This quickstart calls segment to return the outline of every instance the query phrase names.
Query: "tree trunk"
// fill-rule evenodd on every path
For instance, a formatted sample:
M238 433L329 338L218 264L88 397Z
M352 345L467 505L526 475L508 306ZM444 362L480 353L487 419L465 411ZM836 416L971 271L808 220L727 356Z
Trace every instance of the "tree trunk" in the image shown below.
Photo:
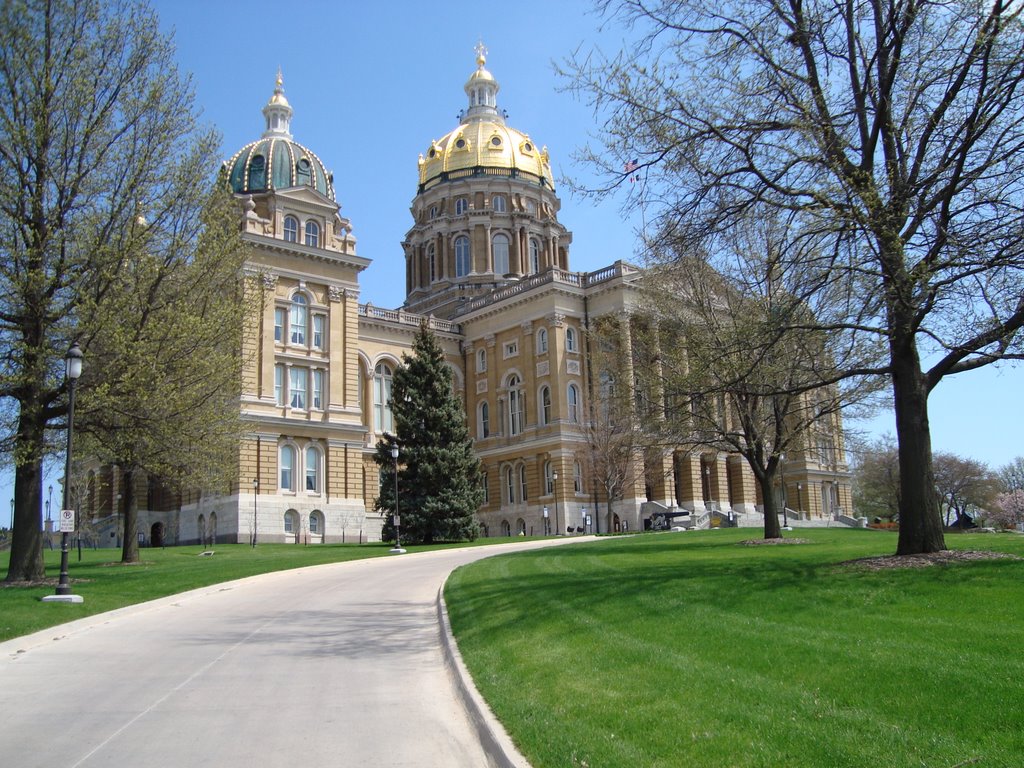
M764 539L782 538L782 533L778 518L779 512L773 485L773 475L765 474L759 479L761 487L764 512Z
M9 566L6 581L36 581L45 578L45 568L42 545L41 515L43 475L42 464L43 427L28 416L23 404L19 421L14 456L27 456L27 460L16 465L14 490L15 510Z
M928 411L928 393L915 342L911 334L902 337L894 332L890 346L893 372L892 376L900 474L899 535L896 555L904 555L936 552L946 549L941 525L942 521L934 479Z
M122 547L122 563L134 563L139 561L138 539L137 535L138 523L137 496L135 486L136 468L132 466L122 467L124 490L123 500L124 512L124 535Z

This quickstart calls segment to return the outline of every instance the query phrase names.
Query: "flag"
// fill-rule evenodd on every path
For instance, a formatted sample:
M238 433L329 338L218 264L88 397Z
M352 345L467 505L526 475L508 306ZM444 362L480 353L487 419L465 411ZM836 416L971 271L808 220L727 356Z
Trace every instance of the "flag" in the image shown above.
M639 174L633 174L638 168L638 160L634 159L625 163L624 168L625 173L629 176L629 181L632 183L639 181Z

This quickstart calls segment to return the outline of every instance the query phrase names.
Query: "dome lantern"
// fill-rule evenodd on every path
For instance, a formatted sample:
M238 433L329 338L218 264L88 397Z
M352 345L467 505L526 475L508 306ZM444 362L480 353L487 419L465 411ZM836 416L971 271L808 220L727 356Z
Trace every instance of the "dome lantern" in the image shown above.
M485 67L487 51L481 40L475 48L477 55L476 61L477 67L464 86L469 102L468 108L465 116L465 120L487 120L503 124L503 118L497 109L496 95L500 88L498 83L493 76Z
M262 110L266 120L266 129L263 136L268 137L278 136L291 139L290 121L293 111L284 94L282 73L279 67L274 93Z

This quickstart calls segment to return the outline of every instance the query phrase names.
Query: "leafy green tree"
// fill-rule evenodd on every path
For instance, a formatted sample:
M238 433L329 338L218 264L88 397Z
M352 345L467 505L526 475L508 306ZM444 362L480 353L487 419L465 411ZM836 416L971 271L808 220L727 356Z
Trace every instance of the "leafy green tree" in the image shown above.
M822 238L829 279L821 302L808 302L818 325L851 344L876 344L886 349L886 360L870 372L885 377L892 390L901 475L899 555L945 549L935 484L928 414L929 395L944 377L1024 356L1024 36L1020 3L1014 0L851 0L847 2L789 0L608 0L598 5L630 26L637 42L611 59L583 50L566 64L572 88L585 94L604 121L600 141L587 155L608 181L601 193L627 187L631 203L643 207L656 238L670 237L678 254L714 252L714 239L757 209L790 213L793 238Z
M983 463L977 460L964 458L951 453L937 452L934 457L936 488L941 504L945 511L945 525L964 528L968 516L980 516L981 511L992 507L1000 490L999 478Z
M2 445L15 464L15 521L7 580L34 580L44 576L41 529L43 462L58 434L68 404L62 361L73 340L80 340L90 378L77 390L84 401L89 380L98 384L100 370L91 364L89 343L110 314L101 309L118 298L123 273L135 259L147 259L162 246L137 226L140 211L155 226L172 219L183 220L175 212L195 208L216 168L217 137L198 126L190 83L176 70L172 40L160 33L158 19L144 4L123 0L17 0L0 4L0 192L0 409ZM172 228L159 226L166 239L177 236Z
M895 442L891 436L886 436L875 441L858 446L854 453L856 457L853 467L853 496L855 508L860 515L870 519L879 518L893 521L899 517L900 486L898 452Z
M219 491L237 477L238 442L242 433L238 403L242 377L242 336L246 318L256 313L245 301L240 277L245 255L237 224L237 208L228 188L220 184L204 199L195 197L196 208L178 207L175 217L155 222L139 222L141 254L129 260L118 273L110 299L94 309L94 334L89 340L91 376L76 414L76 429L83 437L76 454L120 467L123 481L124 528L122 562L138 561L136 478L156 476L165 487L195 487Z
M390 449L397 443L400 449L398 464L398 507L403 541L429 543L437 541L472 540L479 534L475 515L483 500L480 464L473 451L462 405L452 390L452 375L437 340L424 323L415 336L411 355L403 355L403 363L394 373L391 404L397 435L387 436L379 441L374 459L381 468L381 492L375 503L375 510L393 513L395 509L395 464ZM389 515L384 527L384 538L394 537L393 525Z

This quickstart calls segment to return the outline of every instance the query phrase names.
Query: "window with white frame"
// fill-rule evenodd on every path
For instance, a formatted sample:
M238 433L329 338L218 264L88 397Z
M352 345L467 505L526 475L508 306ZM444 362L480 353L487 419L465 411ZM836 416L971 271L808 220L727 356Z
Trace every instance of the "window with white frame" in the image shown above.
M320 241L320 228L317 222L312 220L308 220L305 225L305 245L312 247L319 247Z
M505 234L499 233L492 237L492 252L494 267L494 272L498 275L504 275L510 273L509 252L509 239Z
M480 404L479 409L478 432L479 439L484 439L490 436L489 423L489 403L485 401Z
M566 340L566 350L570 352L577 352L577 335L575 329L569 326L566 330L565 338Z
M298 220L293 216L285 216L283 223L283 232L284 240L288 242L297 242L298 238Z
M286 534L294 534L299 530L298 515L295 510L287 510L284 516L284 530Z
M506 212L507 208L506 198L501 195L494 195L492 198L492 207L494 211L502 213Z
M455 263L456 277L463 277L469 274L471 258L469 238L463 235L459 235L455 240Z
M579 388L574 384L569 384L567 390L567 400L569 421L573 423L579 423L580 417L580 409Z
M468 200L465 198L458 198L455 202L455 215L461 215L465 214L468 210Z
M476 369L478 373L487 372L487 353L486 349L480 349L477 353L476 358L477 362Z
M321 369L314 369L312 372L312 394L311 407L316 410L324 410L324 380L325 372Z
M292 409L306 410L307 404L308 369L294 366L289 369L289 404Z
M518 472L520 495L520 501L524 502L528 501L527 471L525 465L520 464L518 468Z
M429 281L433 284L437 279L436 260L435 245L431 242L427 247L427 256L429 277Z
M321 454L319 449L315 446L307 446L305 453L306 460L305 477L305 490L308 492L317 493L320 489L320 474Z
M506 501L510 504L515 504L515 478L513 469L510 465L505 471Z
M374 430L378 433L386 432L393 433L394 429L393 413L391 409L392 387L392 369L386 363L380 363L375 367L373 381L373 398Z
M313 322L312 343L313 348L321 350L325 349L325 342L326 316L322 314L313 314L312 318Z
M507 384L509 399L509 422L510 428L509 433L512 437L519 434L523 431L524 425L525 395L521 388L521 379L514 373L508 380Z
M546 385L541 388L539 397L540 401L540 421L542 425L547 425L551 423L551 397L550 388Z
M544 465L544 485L545 483L544 491L545 495L553 495L554 489L553 467L551 462L547 461Z
M544 328L540 328L537 333L537 354L546 354L548 351L548 331Z
M503 348L504 358L508 358L518 356L518 341L512 341L504 344Z
M529 255L530 273L533 274L540 272L540 246L539 241L535 238L530 238L529 243Z
M574 472L574 491L578 494L583 493L583 479L582 468L580 462L576 461L573 468Z
M321 535L323 531L323 526L322 513L318 511L314 511L310 514L309 521L309 530L311 535Z
M285 335L286 311L282 306L274 309L274 340L279 343L283 343Z
M292 298L290 307L289 322L290 344L305 346L306 342L306 333L308 318L308 301L305 295L297 292Z
M277 364L274 371L275 376L274 383L274 389L275 403L280 406L285 406L285 365Z
M292 445L284 445L280 447L279 456L280 484L280 489L286 491L294 491L295 449Z

